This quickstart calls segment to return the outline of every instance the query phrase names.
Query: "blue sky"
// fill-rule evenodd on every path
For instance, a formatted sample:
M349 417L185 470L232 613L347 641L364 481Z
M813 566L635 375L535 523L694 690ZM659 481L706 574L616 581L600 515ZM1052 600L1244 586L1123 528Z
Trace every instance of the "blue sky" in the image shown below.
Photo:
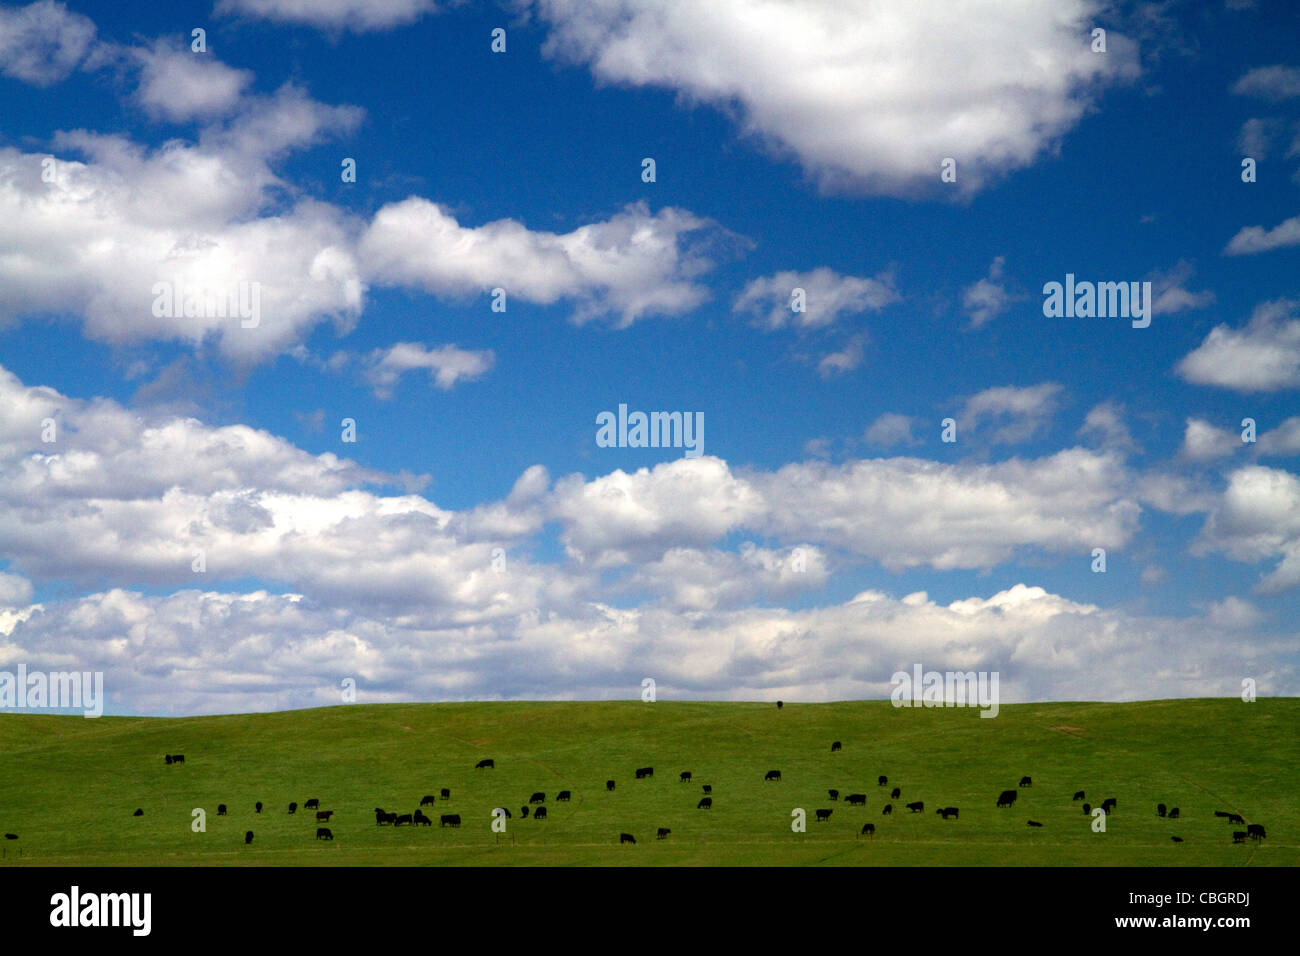
M265 709L335 702L345 676L366 700L637 696L646 675L669 697L822 699L885 696L897 668L997 669L1010 699L1110 699L1237 694L1248 676L1267 694L1297 694L1300 596L1300 71L1288 3L917 5L887 22L856 4L490 2L223 0L217 3L46 3L0 7L0 366L5 374L0 471L0 664L105 671L110 713L176 713ZM1157 307L1147 329L1122 318L1046 318L1042 286L1068 274L1090 281L1152 282ZM597 447L596 415L619 407L703 413L705 450ZM260 283L262 320L152 315L153 283L179 276L208 285ZM789 309L794 286L809 293L806 313ZM957 182L940 181L943 158L956 158ZM342 419L355 419L359 441L341 442ZM1091 571L1093 547L1106 548L1106 573ZM1240 441L1247 416L1260 441Z

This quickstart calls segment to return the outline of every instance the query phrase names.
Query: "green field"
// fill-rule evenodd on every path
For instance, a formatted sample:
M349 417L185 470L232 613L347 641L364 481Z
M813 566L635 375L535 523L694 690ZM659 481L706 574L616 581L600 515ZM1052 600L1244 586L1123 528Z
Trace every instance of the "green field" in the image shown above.
M980 719L975 708L896 709L887 701L804 704L589 702L524 702L350 706L276 713L176 719L0 715L0 831L18 833L18 841L4 840L1 865L951 865L1297 865L1300 850L1300 699L1196 699L1117 704L1065 703L1004 706L996 719ZM432 828L376 826L374 807L406 813L446 786L452 798L428 809ZM1212 811L1229 810L1268 828L1263 843L1231 844L1232 826ZM286 807L313 797L333 811L334 842L316 841L314 815ZM1082 788L1094 805L1113 795L1119 803L1098 834L1071 794ZM519 810L534 790L547 793L548 821L520 820ZM1034 780L1011 809L996 809L996 797L1026 774ZM903 789L892 816L881 816L889 794L875 782L881 773ZM866 809L828 800L827 789L867 793ZM490 813L498 805L515 814L504 835L492 833ZM1154 811L1157 802L1181 807L1181 820L1161 820ZM696 810L703 782L713 785L713 810ZM791 832L792 809L807 811L807 833ZM206 809L206 833L191 832L191 810ZM961 818L944 822L933 811L940 806L959 806ZM443 812L462 815L459 830L437 826ZM164 753L185 753L184 766L165 766ZM634 768L653 765L654 778L634 780ZM495 758L496 770L472 769L483 756ZM863 822L876 824L875 839L858 837ZM909 814L902 805L923 799L927 811ZM814 822L817 808L833 808L829 822ZM620 832L634 834L637 846L619 846ZM780 769L782 782L763 782L768 769ZM563 788L573 791L570 803L553 802ZM673 832L664 842L654 838L661 825Z

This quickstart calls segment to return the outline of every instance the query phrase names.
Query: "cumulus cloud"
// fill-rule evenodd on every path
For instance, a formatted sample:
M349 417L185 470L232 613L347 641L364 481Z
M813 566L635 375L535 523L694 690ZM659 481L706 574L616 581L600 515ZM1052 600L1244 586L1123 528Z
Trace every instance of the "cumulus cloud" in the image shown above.
M851 337L846 343L842 349L827 354L818 361L817 369L820 376L824 378L829 378L852 371L862 365L864 357L866 336L860 334Z
M1216 299L1212 291L1192 292L1184 287L1194 274L1193 265L1181 259L1174 267L1166 272L1155 271L1148 277L1152 284L1152 295L1151 310L1154 315L1177 313L1186 310L1205 308L1213 304Z
M1179 455L1192 462L1202 463L1229 456L1241 450L1243 446L1239 434L1230 430L1218 428L1203 420L1195 418L1187 418L1183 443Z
M36 86L49 86L64 79L84 61L92 47L97 32L94 23L86 17L68 10L65 4L51 0L40 0L23 7L0 7L0 73Z
M1002 283L1005 264L1005 256L998 256L992 262L987 276L962 291L962 305L970 319L970 328L979 328L1009 309L1012 303L1025 297L1011 293Z
M138 65L140 73L135 99L150 115L172 122L182 122L194 119L207 119L228 114L236 108L254 77L250 71L232 68L209 54L196 54L187 47L175 47L159 40L150 46L133 48L126 55Z
M1257 447L1260 455L1280 456L1300 454L1300 416L1293 416L1280 423L1277 428L1264 432L1258 436Z
M389 29L410 24L438 8L437 0L218 0L214 12L219 15L255 17L281 23L297 23L330 30L349 30L359 33Z
M1276 101L1300 96L1300 69L1283 65L1274 65L1251 70L1237 80L1231 89L1235 94L1254 96Z
M871 444L889 447L897 445L915 445L921 442L914 436L912 430L918 423L915 418L895 413L884 413L869 426L864 434L864 440Z
M427 348L417 343L398 343L388 348L375 350L369 357L365 375L379 398L391 398L394 389L401 376L409 371L424 369L435 386L443 390L450 390L459 381L477 379L486 373L496 361L492 350L479 351L463 350L454 345L447 345L436 348Z
M1261 580L1256 590L1263 594L1276 594L1300 586L1300 478L1290 472L1258 465L1251 465L1234 470L1228 477L1228 485L1214 503L1194 547L1194 553L1223 552L1235 560L1251 562L1276 559L1277 566Z
M859 0L837 4L782 0L737 0L705 6L691 0L621 0L595 5L577 0L536 0L533 7L551 30L543 52L569 62L586 64L599 82L675 89L685 101L706 103L733 113L742 132L782 155L794 156L823 189L903 195L938 186L940 162L945 156L958 159L958 190L968 193L1052 150L1093 104L1101 87L1137 76L1136 44L1112 30L1105 57L1090 52L1093 5L1083 0L1038 0L1016 4L981 2L956 10L943 0L914 0L905 9Z
M1105 448L1128 452L1136 452L1141 450L1132 436L1128 426L1126 409L1122 404L1110 401L1106 401L1094 406L1087 414L1083 424L1077 432L1082 437L1093 437Z
M733 312L754 314L763 328L774 330L789 326L804 329L820 328L835 324L841 316L854 315L869 311L878 311L900 300L891 272L883 272L873 278L845 276L827 267L820 267L809 272L785 271L752 280L733 302ZM802 311L795 311L795 289L803 289Z
M1258 305L1245 328L1234 328L1224 325L1216 326L1199 346L1180 361L1175 370L1184 379L1195 384L1216 386L1246 392L1267 392L1300 386L1300 302L1293 300L1280 299Z
M982 435L982 422L1002 422L1001 426L987 435L987 441L996 444L1014 444L1028 441L1049 424L1057 409L1063 387L1055 383L1044 383L1036 386L1024 387L1006 386L989 388L968 398L956 420L960 429Z

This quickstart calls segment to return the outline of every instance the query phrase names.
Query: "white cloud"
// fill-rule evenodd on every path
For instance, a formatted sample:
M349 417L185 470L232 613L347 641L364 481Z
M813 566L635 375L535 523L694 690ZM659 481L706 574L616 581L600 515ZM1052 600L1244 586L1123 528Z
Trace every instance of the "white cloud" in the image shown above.
M1111 401L1106 401L1094 406L1088 413L1083 424L1078 431L1079 436L1095 436L1103 448L1124 451L1141 451L1128 429L1127 414L1124 405Z
M1243 75L1233 86L1232 91L1237 94L1255 96L1273 100L1279 100L1300 96L1300 69L1283 65L1275 65L1267 67L1256 68Z
M1257 445L1259 454L1272 456L1293 455L1300 454L1300 416L1293 416L1280 423L1277 428L1264 432L1258 436Z
M1300 317L1297 312L1300 301L1281 299L1257 305L1245 329L1234 329L1224 325L1216 326L1199 346L1180 361L1176 367L1177 373L1189 382L1232 389L1245 392L1272 391L1300 386Z
M852 371L862 365L864 357L865 335L860 334L851 337L842 349L828 354L821 358L817 366L818 374L824 378L829 378Z
M1214 293L1208 290L1201 292L1191 292L1183 288L1195 272L1190 263L1181 260L1167 272L1154 271L1148 278L1152 283L1152 295L1151 310L1153 315L1172 314L1191 309L1200 309L1213 304L1215 300Z
M1053 383L1044 383L1036 386L1023 387L1007 386L989 388L968 398L956 419L960 431L983 435L980 424L986 420L1006 422L1000 428L988 435L987 441L997 444L1015 444L1028 441L1049 424L1057 409L1063 386Z
M82 63L91 49L97 31L94 23L84 16L69 11L64 4L53 0L40 0L23 7L0 7L0 73L36 86L48 86L65 78Z
M150 46L131 49L128 54L140 68L139 85L135 94L136 100L150 115L173 122L210 118L228 114L235 109L253 79L251 71L232 68L211 55L192 52L188 47L175 48L159 40Z
M911 417L895 413L884 413L864 432L864 440L872 444L889 447L897 445L915 445L920 443L919 439L913 436L912 430L918 421Z
M1005 256L998 256L992 262L987 276L962 291L962 305L970 319L970 328L979 328L1009 309L1012 303L1025 297L1011 294L1002 283L1005 264Z
M792 326L803 329L821 328L835 324L842 316L878 311L901 299L895 288L892 272L883 272L873 278L845 276L827 267L820 267L809 272L785 271L750 281L733 302L733 312L746 312L759 316L759 324L769 330ZM797 312L792 309L794 289L804 290L804 311Z
M329 30L350 30L358 33L388 29L409 24L438 9L437 0L218 0L214 12L219 15L256 17L282 23L298 23Z
M1202 463L1233 455L1244 447L1239 434L1233 431L1218 428L1203 420L1194 418L1187 418L1185 428L1184 439L1180 452L1181 456L1193 462Z
M1091 53L1089 32L1095 7L1084 0L1034 0L1017 4L980 0L957 11L945 0L912 0L905 8L859 0L813 3L802 0L733 0L705 5L691 0L615 0L597 5L577 0L536 0L534 7L551 29L544 53L588 66L599 82L673 89L686 101L706 103L734 113L741 131L781 154L794 156L823 188L900 195L939 187L940 161L946 156L958 159L958 189L968 193L1050 151L1087 111L1103 84L1135 78L1138 69L1135 44L1112 29L1106 56Z
M1260 226L1250 226L1242 228L1230 241L1223 252L1227 255L1247 255L1271 251L1300 244L1300 215L1285 220L1270 230Z
M494 365L495 357L491 350L481 351L463 350L452 344L434 348L426 348L418 343L398 343L388 348L375 350L369 357L365 375L378 397L386 399L391 397L396 384L404 373L424 368L435 386L449 391L458 381L478 379Z
M1194 553L1202 554L1220 550L1235 560L1253 562L1278 558L1277 566L1261 580L1256 590L1264 594L1275 594L1300 586L1300 478L1286 471L1255 465L1238 468L1228 476L1228 484L1211 509L1194 548Z

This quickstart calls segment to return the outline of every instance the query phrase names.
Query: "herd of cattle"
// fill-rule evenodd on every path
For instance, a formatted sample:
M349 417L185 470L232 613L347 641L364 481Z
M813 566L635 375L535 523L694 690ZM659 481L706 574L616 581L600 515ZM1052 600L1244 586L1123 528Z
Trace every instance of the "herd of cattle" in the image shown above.
M449 803L452 794L448 788L442 788L438 797L427 793L412 813L389 812L379 806L374 809L376 826L432 826L432 819L423 813L423 807L435 805L438 799ZM1246 824L1241 814L1215 810L1215 816L1226 819L1228 823L1246 825L1246 831L1233 831L1233 843L1243 843L1248 839L1259 841L1265 838L1265 828L1258 824ZM520 816L526 820L531 813L535 821L547 820L546 793L533 792L527 804L520 807ZM1032 788L1032 777L1023 776L1015 789L1003 790L996 799L996 808L1010 808L1016 804L1019 789ZM316 824L330 823L334 810L321 810L318 797L303 803L304 811L315 811ZM846 793L842 802L848 806L867 807L867 793ZM1169 808L1162 802L1156 806L1157 817L1172 820L1181 819L1179 807ZM459 813L444 813L439 816L439 827L459 827L462 821ZM709 810L713 805L711 784L702 784L703 794L696 809ZM959 807L945 806L934 810L944 820L959 820ZM1083 790L1074 793L1073 802L1081 802L1084 815L1093 815L1093 809ZM1105 816L1115 813L1117 799L1109 796L1098 807ZM815 809L815 822L828 822L833 812L832 807ZM634 770L635 780L653 778L654 767L641 767ZM782 782L781 770L772 769L763 774L764 783ZM317 840L334 840L330 827L317 826L315 834ZM924 813L925 801L917 800L904 805L912 813ZM485 758L475 763L475 769L495 769L495 759ZM859 835L873 837L877 830L872 822L862 824ZM184 754L167 754L164 761L169 765L184 763ZM636 844L635 835L624 832L619 835L619 844ZM513 818L509 808L499 807L494 810L493 817ZM569 802L573 796L570 790L556 793L555 802ZM901 799L902 787L894 786L888 794L891 801ZM656 837L662 841L671 834L671 829L659 826ZM681 771L679 783L692 783L692 771ZM840 801L839 789L828 789L829 801ZM893 815L893 802L883 804L882 816ZM877 778L877 787L888 787L888 776L882 775ZM296 815L299 804L290 801L287 813ZM227 805L218 804L217 816L227 816ZM842 741L833 741L831 753L842 751ZM252 844L254 832L245 832L244 845ZM1030 819L1026 826L1040 829L1044 823ZM606 792L615 791L615 780L606 780ZM255 813L262 813L263 803L255 803ZM1183 843L1182 837L1171 835L1173 843ZM143 816L143 809L135 809L133 816ZM5 839L16 840L17 835L6 833Z

